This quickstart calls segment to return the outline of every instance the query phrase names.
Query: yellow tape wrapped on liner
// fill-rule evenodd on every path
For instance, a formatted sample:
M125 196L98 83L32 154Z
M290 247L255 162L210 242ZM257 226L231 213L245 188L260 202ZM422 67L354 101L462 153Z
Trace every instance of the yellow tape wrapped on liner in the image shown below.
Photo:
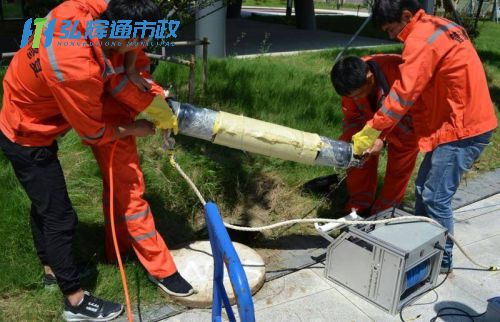
M311 165L313 164L321 147L321 140L318 134L309 133L246 117L223 112L219 112L214 125L213 133L215 137L214 143L225 146L250 152Z

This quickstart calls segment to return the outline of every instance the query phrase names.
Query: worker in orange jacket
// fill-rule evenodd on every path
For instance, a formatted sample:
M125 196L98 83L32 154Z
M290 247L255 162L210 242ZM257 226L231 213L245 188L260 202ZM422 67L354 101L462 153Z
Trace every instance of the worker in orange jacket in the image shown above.
M73 128L85 143L94 146L102 146L119 139L124 139L118 146L136 136L145 136L155 133L153 124L144 120L133 121L132 117L112 119L107 113L108 109L104 104L109 104L110 108L118 107L119 103L111 103L111 96L106 94L106 82L113 74L111 63L106 57L115 54L126 55L137 47L125 45L133 39L115 39L106 43L107 38L102 41L103 46L91 45L91 39L72 39L73 46L56 45L61 35L62 20L80 21L76 30L85 35L86 22L103 17L114 20L157 21L161 18L159 8L150 0L112 0L109 5L105 0L68 0L57 7L48 15L48 20L55 19L54 38L51 46L45 47L46 35L42 34L39 49L32 48L33 39L15 55L6 73L3 83L4 92L3 105L0 115L0 147L11 162L16 174L32 203L31 214L31 226L37 252L46 272L52 271L65 298L63 317L71 321L88 320L106 321L119 315L123 309L122 305L99 299L82 290L72 251L73 239L77 218L68 196L64 176L57 157L57 138ZM149 105L136 106L135 116L142 108L144 114L150 117L159 128L177 130L176 118L162 95L150 95ZM174 280L164 281L164 286L177 293L187 293L193 288L175 271ZM143 229L153 230L149 218ZM146 232L141 238L146 240L149 236ZM143 177L137 177L135 181L141 181ZM152 238L158 239L156 233Z
M371 148L382 131L400 122L408 112L412 111L415 131L419 139L420 150L426 153L420 168L416 182L416 195L415 214L429 216L437 220L453 235L453 216L451 201L465 172L469 171L490 141L493 131L497 126L497 118L493 107L483 66L465 30L454 22L426 14L417 0L376 0L373 7L373 21L392 37L404 42L402 57L403 62L400 66L401 78L394 83L382 106L362 130L353 136L354 150L357 155ZM447 239L441 272L446 273L452 271L452 241ZM415 102L420 100L421 104L415 107Z
M344 209L349 212L354 209L361 214L374 214L386 209L400 205L402 201L415 164L418 153L417 141L414 131L410 115L406 115L404 119L393 128L384 131L376 144L387 146L388 157L384 184L379 196L375 197L377 189L379 156L376 154L369 157L363 164L362 168L351 168L347 170L347 188L349 199ZM339 139L350 142L353 135L363 128L378 110L382 101L389 93L390 86L401 77L398 66L402 63L400 55L384 55L367 56L362 59L357 57L344 57L332 68L331 79L336 92L342 96L343 132Z

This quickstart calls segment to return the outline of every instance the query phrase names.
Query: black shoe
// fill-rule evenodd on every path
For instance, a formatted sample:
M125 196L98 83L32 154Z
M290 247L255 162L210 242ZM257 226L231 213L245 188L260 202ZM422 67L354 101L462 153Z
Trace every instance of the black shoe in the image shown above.
M113 319L120 315L123 310L123 306L120 304L104 300L93 296L89 292L85 291L83 301L76 307L71 306L71 305L67 299L65 299L64 304L63 319L66 321L108 321Z
M194 292L194 290L190 284L176 271L174 274L163 279L159 280L150 275L148 275L151 282L152 282L165 292L170 295L180 297L186 297L192 295Z

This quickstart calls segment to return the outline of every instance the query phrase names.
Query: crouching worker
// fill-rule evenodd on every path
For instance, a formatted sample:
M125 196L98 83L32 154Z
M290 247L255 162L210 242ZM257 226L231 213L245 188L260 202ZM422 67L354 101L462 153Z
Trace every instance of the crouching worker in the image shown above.
M366 216L399 205L403 198L416 161L418 153L417 142L410 117L406 116L398 125L383 132L375 144L374 148L368 151L369 155L361 168L351 168L347 170L347 189L349 197L344 210L348 213L355 208L359 214ZM353 135L362 129L365 125L381 107L383 100L389 93L389 88L400 76L398 65L402 63L400 55L374 55L361 58L355 57L343 57L331 70L331 80L337 93L342 96L343 132L339 139L350 142ZM376 198L378 175L379 152L385 144L387 148L387 164L383 187L380 193Z
M73 128L85 143L94 146L104 146L115 140L151 135L155 132L153 123L143 120L134 121L130 118L117 119L112 121L106 120L104 103L106 103L105 85L110 73L110 64L105 54L124 54L137 48L124 45L133 39L103 39L103 47L88 45L89 39L75 39L79 46L56 46L64 20L85 22L97 19L105 12L108 5L106 0L69 0L56 7L49 15L48 20L56 19L54 38L51 46L45 47L45 32L42 36L39 49L32 49L33 38L15 55L6 73L3 83L4 92L3 105L0 115L0 147L13 166L16 175L31 201L31 226L36 250L46 273L53 273L64 296L64 319L74 321L106 321L114 318L122 312L123 305L98 298L82 289L72 250L77 217L69 198L63 173L57 155L57 139ZM110 16L120 19L134 19L134 21L157 20L160 14L157 7L151 0L110 0ZM175 128L176 119L169 108L158 113L171 116L162 124L164 128ZM86 23L79 23L78 30L84 36Z
M399 67L402 77L392 85L389 95L384 99L382 106L362 130L353 136L355 154L362 154L373 146L380 134L396 125L411 111L420 150L425 153L416 181L416 193L415 214L432 217L453 233L454 224L451 203L453 197L465 172L469 171L490 141L493 131L497 126L497 119L491 99L483 66L477 53L465 30L460 26L445 19L426 14L421 8L418 0L375 0L372 16L375 23L391 37L404 43L402 55L403 62ZM448 238L441 269L444 274L452 269L452 254L453 242ZM415 107L417 101L421 102Z

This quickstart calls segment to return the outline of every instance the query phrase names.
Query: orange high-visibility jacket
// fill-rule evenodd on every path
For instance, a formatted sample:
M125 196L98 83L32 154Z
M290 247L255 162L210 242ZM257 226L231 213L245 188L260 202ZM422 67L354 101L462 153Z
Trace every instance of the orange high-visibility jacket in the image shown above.
M30 43L16 54L9 66L3 82L4 91L3 106L0 116L0 129L11 141L27 146L46 146L73 127L82 139L89 144L103 144L110 141L114 134L114 128L103 123L101 96L104 90L105 79L109 71L106 67L106 59L101 47L91 46L83 39L60 39L62 20L80 21L78 29L84 36L86 22L98 18L107 7L106 0L68 0L51 11L48 16L48 21L55 18L56 24L52 46L44 48L45 36L42 35L40 49L32 49ZM69 43L66 47L58 42Z
M132 118L134 118L148 107L151 103L156 95L165 96L164 89L160 85L153 81L150 69L150 61L145 52L141 49L134 50L137 54L136 65L136 69L145 80L151 85L151 89L147 92L143 92L135 85L130 81L124 71L124 55L118 54L110 54L109 61L113 67L112 74L106 82L105 87L105 92L110 95L116 100L128 106Z
M401 78L398 67L402 62L401 55L383 54L364 56L362 59L366 61L370 66L375 78L378 89L376 102L370 102L368 98L364 98L356 100L348 97L342 97L342 110L344 115L343 122L343 132L339 140L350 141L353 135L362 129L367 121L371 120L376 112L380 107L392 84ZM416 140L413 129L411 113L407 113L402 119L394 128L389 128L383 131L381 138L388 138L392 141L402 141L402 144L415 144Z
M391 127L403 118L408 111L412 109L413 124L419 139L419 147L422 152L430 152L440 144L475 136L493 130L498 125L482 64L465 30L458 25L445 19L429 15L420 9L397 37L405 43L402 55L403 62L400 66L401 79L396 81L382 106L368 125L378 130L383 130ZM415 102L420 99L422 104L412 108Z

